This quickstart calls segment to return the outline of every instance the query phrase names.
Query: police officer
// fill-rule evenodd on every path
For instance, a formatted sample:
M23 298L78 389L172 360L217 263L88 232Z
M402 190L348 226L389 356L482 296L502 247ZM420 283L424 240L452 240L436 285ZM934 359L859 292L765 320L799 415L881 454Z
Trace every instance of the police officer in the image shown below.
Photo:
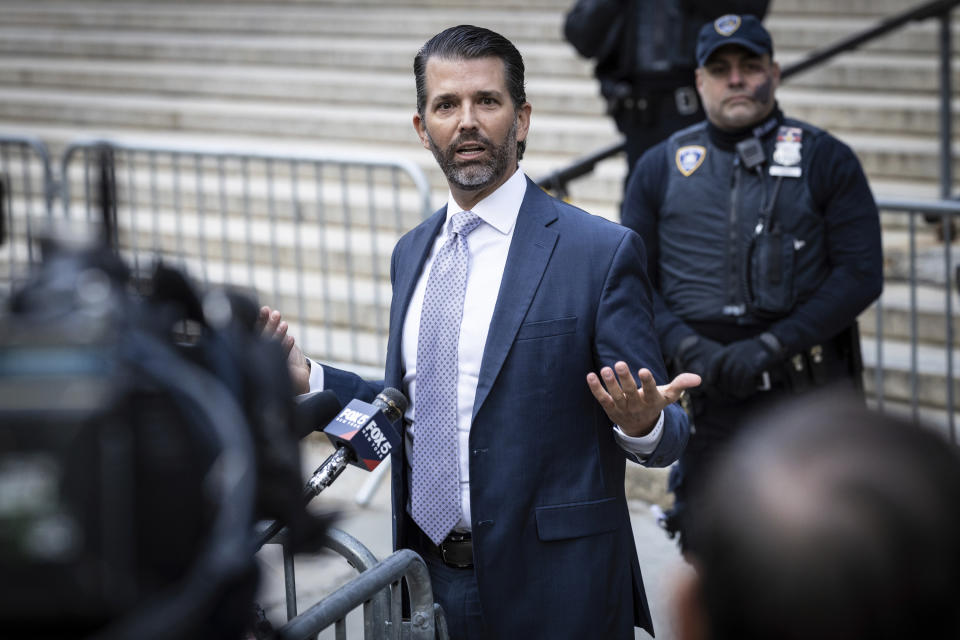
M648 252L648 272L655 289L655 323L665 357L675 368L703 375L702 391L692 394L688 408L694 416L695 433L670 480L678 503L667 521L668 529L679 529L684 549L684 528L695 525L697 507L688 503L701 476L750 412L784 397L837 382L858 388L861 374L856 318L882 290L882 259L878 210L858 160L847 146L815 126L783 116L774 98L780 75L769 34L754 16L730 14L704 25L698 36L696 83L708 120L678 132L643 155L628 182L622 222L642 235Z
M564 35L580 54L597 61L595 71L609 113L626 139L628 170L632 168L643 152L679 129L702 120L704 115L694 88L695 44L698 30L703 23L726 13L749 13L763 18L770 0L577 0L565 18Z

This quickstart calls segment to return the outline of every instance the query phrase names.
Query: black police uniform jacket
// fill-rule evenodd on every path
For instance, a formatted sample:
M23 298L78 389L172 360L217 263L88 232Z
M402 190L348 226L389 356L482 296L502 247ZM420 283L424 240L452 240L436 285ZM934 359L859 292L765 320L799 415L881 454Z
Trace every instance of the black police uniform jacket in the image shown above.
M786 118L777 110L757 126L733 133L721 131L707 121L679 131L644 155L630 178L621 221L642 236L648 252L648 272L655 290L655 324L667 360L674 357L678 343L694 331L725 344L770 330L789 353L801 351L841 333L882 290L882 259L879 214L859 161L848 147L829 134L806 123ZM758 143L750 154L738 152L737 144L754 138Z

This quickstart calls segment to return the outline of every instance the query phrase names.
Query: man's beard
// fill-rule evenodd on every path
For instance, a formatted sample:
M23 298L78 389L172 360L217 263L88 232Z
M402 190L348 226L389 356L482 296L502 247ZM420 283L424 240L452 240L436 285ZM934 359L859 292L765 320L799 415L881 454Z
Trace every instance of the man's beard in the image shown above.
M427 136L432 153L449 182L462 190L480 190L494 183L509 170L508 163L512 157L511 152L516 146L517 118L500 146L495 145L488 139L477 133L464 134L456 138L446 149L442 150L434 142L427 130ZM475 142L485 147L490 153L484 158L457 164L455 157L457 148L466 142Z

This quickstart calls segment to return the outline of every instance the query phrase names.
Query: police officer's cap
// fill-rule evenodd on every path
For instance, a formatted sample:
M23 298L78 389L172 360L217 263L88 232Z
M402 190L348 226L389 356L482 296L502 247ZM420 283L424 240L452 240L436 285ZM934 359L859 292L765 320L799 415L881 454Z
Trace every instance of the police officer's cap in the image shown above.
M720 47L732 44L741 46L758 55L769 54L772 58L773 52L773 43L769 33L755 16L745 15L727 14L718 18L714 21L704 25L699 32L696 54L698 65L702 67L710 56Z

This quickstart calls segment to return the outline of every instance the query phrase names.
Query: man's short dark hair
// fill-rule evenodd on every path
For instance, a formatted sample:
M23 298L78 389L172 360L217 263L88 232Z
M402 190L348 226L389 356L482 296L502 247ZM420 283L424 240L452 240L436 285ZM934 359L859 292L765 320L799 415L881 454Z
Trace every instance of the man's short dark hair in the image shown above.
M491 30L471 25L459 25L440 32L427 41L416 54L414 64L417 98L417 110L421 118L425 118L426 95L425 78L426 65L429 58L434 57L455 60L470 60L495 56L503 61L507 88L516 112L526 102L523 59L516 47L505 37ZM518 141L518 159L522 157L526 145L525 141Z
M806 398L806 405L773 415L733 444L730 455L718 465L701 498L702 514L694 531L700 595L711 640L751 640L763 638L837 640L917 637L960 638L960 609L956 602L960 573L960 460L956 447L929 429L842 400Z

